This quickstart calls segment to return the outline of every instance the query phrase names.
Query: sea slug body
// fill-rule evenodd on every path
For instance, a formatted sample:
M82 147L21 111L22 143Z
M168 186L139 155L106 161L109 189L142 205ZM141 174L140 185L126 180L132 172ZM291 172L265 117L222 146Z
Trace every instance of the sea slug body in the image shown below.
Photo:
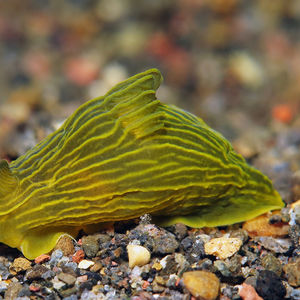
M221 135L209 127L199 118L181 109L161 103L156 97L155 93L162 80L160 72L154 68L134 76L115 86L104 96L88 101L77 109L60 128L18 159L9 164L4 160L0 160L0 241L12 247L20 249L26 257L31 259L52 249L61 235L68 234L75 236L84 225L136 218L146 213L152 215L162 226L181 222L192 227L214 226L231 224L249 219L270 210L281 208L283 203L278 193L274 189L269 179L254 168L247 165L244 159L234 151L229 142Z

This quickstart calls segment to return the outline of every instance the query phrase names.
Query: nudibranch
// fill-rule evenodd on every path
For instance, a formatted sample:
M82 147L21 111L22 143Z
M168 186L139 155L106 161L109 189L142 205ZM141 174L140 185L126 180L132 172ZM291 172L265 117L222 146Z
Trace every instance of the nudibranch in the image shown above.
M231 145L223 136L212 129L199 118L181 109L161 103L156 97L156 91L162 80L160 72L154 68L132 77L114 87L104 96L88 101L77 109L64 123L60 128L22 156L9 164L4 160L0 160L0 242L20 249L27 258L32 259L39 255L50 251L62 235L67 234L75 237L81 227L92 224L136 218L146 213L152 215L161 225L165 226L180 222L192 227L227 225L249 219L273 209L280 209L284 204L269 179L253 167L249 166L239 154L235 153Z

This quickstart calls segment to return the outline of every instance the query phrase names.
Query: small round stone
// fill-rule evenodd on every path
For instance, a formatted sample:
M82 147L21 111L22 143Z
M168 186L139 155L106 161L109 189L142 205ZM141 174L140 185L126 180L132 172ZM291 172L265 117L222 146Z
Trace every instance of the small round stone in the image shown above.
M142 266L146 264L150 261L151 254L150 253L145 247L138 245L128 245L127 248L129 264L129 267L132 268L136 266Z
M185 286L192 295L198 299L209 300L214 300L218 297L219 293L220 286L220 282L217 276L213 273L205 271L193 271L189 272L185 272L183 275L183 282Z

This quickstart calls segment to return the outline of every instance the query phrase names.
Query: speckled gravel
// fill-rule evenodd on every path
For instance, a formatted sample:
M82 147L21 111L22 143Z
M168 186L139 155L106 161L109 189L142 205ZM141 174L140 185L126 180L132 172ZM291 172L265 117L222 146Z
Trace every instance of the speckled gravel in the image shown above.
M264 299L299 299L300 295L299 284L300 278L299 274L300 260L295 254L296 246L288 235L284 239L272 238L270 245L266 242L262 243L262 237L249 238L246 231L242 230L239 225L227 227L224 235L224 229L192 229L180 224L169 227L165 229L136 220L136 222L123 222L107 230L90 235L83 235L76 243L70 239L74 246L74 252L66 257L61 249L54 250L49 258L39 263L31 262L22 257L20 253L16 252L10 255L0 257L0 297L6 299L17 299L21 300L34 299L136 299L189 299L195 290L189 285L193 284L193 271L200 270L215 274L220 282L220 288L217 293L221 299L241 299L239 295L239 286L244 282L253 286L258 294ZM226 235L240 237L243 246L228 258L220 259L215 256L205 254L204 246L209 240ZM133 242L149 250L151 254L150 262L142 266L129 267L126 246ZM184 274L189 274L190 283L187 288L183 281ZM213 283L205 280L207 286ZM200 284L198 278L197 285L198 289Z

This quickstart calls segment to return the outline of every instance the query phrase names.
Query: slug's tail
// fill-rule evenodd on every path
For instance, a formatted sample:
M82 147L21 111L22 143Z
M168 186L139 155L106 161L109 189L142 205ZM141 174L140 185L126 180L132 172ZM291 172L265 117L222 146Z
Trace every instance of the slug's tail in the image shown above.
M18 180L16 176L14 176L6 160L0 160L0 215L5 215L7 214L13 209L15 205L14 200L14 196L16 192L18 185Z
M53 249L60 238L61 237L66 235L72 238L77 234L78 230L77 228L65 227L60 228L47 228L33 230L29 233L23 237L23 239L19 248L22 252L25 257L29 259L33 259L42 254L50 252Z

